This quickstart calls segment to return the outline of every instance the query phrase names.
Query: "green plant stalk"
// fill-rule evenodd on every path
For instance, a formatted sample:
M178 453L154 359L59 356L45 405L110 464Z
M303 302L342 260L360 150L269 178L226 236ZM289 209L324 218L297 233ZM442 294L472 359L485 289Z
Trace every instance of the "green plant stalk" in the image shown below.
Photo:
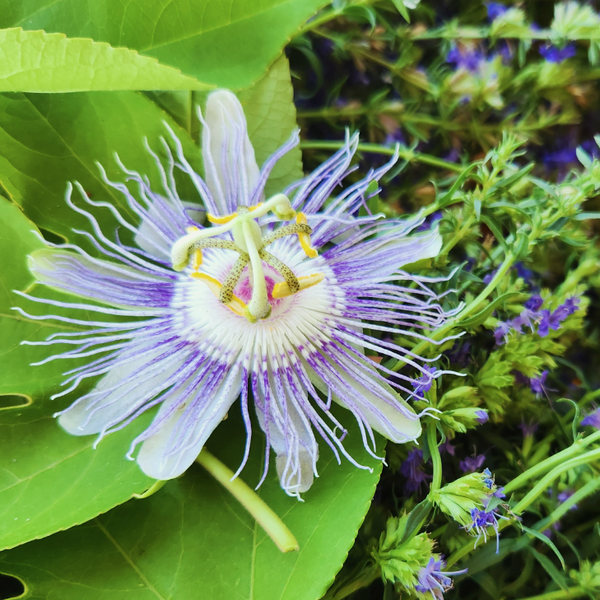
M534 501L548 489L554 480L564 472L568 470L589 462L600 459L600 448L599 448L567 461L557 467L551 471L536 484L533 488L512 510L518 515L525 511Z
M458 173L463 173L464 167L431 155L415 152L411 150L402 150L401 148L399 155L403 160L411 161L412 160L433 166L454 171ZM300 149L313 149L338 150L345 146L344 142L316 141L303 141L300 145ZM362 143L357 146L358 151L369 152L393 156L395 152L395 148L372 143Z
M429 496L430 496L438 490L440 489L442 477L442 466L441 457L437 441L437 427L434 420L430 419L427 426L427 439L433 466L433 479L430 486Z
M593 460L600 459L600 448L564 462L564 457L559 462L559 466L555 468L549 473L513 508L513 512L518 515L525 511L529 505L533 502L548 489L554 480L560 476L563 472L589 462ZM469 542L454 552L447 560L447 566L449 567L453 565L473 550L474 542ZM511 520L504 520L499 524L498 531L501 531L511 525L516 523ZM596 433L588 438L596 437ZM505 493L508 486L505 486ZM558 458L558 455L552 458Z
M334 9L327 11L320 15L315 17L298 30L294 37L299 37L304 34L330 21L335 19L343 14L345 7L340 9ZM363 0L355 2L352 6L365 6L371 4L373 0Z
M478 296L459 313L455 317L451 319L443 326L438 329L426 340L422 340L410 351L420 356L431 343L442 339L466 317L478 309L482 303L493 291L504 277L516 259L510 251L506 256L504 261L490 282ZM397 371L405 364L403 360L399 360L396 364L392 366L392 370Z
M524 486L529 480L537 477L563 463L567 460L583 451L585 447L594 442L600 440L600 431L592 434L576 442L569 447L532 467L508 483L504 488L505 493L509 494Z
M525 598L520 599L522 600L568 600L588 595L588 591L582 587L577 586L569 588L565 590L559 590Z
M535 527L536 530L541 530L545 529L561 519L572 507L590 495L597 491L600 487L600 478L596 477L590 481L574 493L573 495L563 502L546 518L537 523Z
M279 549L284 553L299 550L299 546L297 540L281 520L267 504L244 482L239 477L233 480L234 473L213 455L206 450L202 450L196 461L201 465L238 500L272 539Z

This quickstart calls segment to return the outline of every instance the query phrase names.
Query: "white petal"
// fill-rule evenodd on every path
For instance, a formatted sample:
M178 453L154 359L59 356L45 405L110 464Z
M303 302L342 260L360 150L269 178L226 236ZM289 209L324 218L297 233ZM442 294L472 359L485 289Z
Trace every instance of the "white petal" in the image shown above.
M238 205L246 205L259 177L259 170L252 145L248 135L246 119L240 102L233 93L225 90L218 90L208 95L202 138L202 150L205 172L205 181L221 213L226 214L233 212Z
M226 416L233 403L240 394L241 380L240 369L231 372L215 394L202 408L201 413L192 416L197 420L195 426L190 429L184 438L170 439L187 405L181 406L163 423L158 432L145 440L137 457L137 461L140 467L148 476L160 480L172 479L179 476L192 464L199 454L207 440L214 430ZM160 420L172 407L172 403L164 402L154 421ZM168 455L174 444L182 443L181 451Z
M295 405L287 398L279 398L271 376L270 396L269 441L276 454L276 467L281 486L288 495L296 495L308 491L313 484L316 466L319 455L318 445L307 417L303 419ZM255 403L257 416L262 429L266 432L265 416L260 409L258 403ZM260 404L265 405L264 391L259 388ZM304 389L298 391L307 399L306 393ZM283 416L287 414L287 420Z
M125 418L134 411L137 405L154 396L162 389L161 385L182 365L183 359L176 361L165 369L155 369L137 375L132 380L132 374L150 363L152 359L163 353L164 348L154 353L145 357L114 368L103 377L92 391L94 395L74 404L59 416L58 422L70 434L79 436L99 433L109 426L114 425ZM100 408L95 411L94 401L98 399L99 394L94 393L105 391L120 383L120 385L99 403ZM154 371L154 376L148 376Z
M348 383L356 393L351 399L357 405L361 413L372 428L385 437L396 443L403 443L417 439L422 431L420 421L416 413L408 403L399 396L391 386L379 380L375 381L368 373L373 370L365 363L365 369L360 371L357 367L352 374L329 359L328 360L331 369L336 371L340 377ZM315 387L327 395L328 391L327 386L308 364L304 362L304 367ZM381 388L381 395L377 395L360 382L368 380L373 381L375 385ZM343 399L333 392L332 397L335 402L348 408ZM393 403L391 403L390 395L393 399ZM387 397L388 401L383 398Z

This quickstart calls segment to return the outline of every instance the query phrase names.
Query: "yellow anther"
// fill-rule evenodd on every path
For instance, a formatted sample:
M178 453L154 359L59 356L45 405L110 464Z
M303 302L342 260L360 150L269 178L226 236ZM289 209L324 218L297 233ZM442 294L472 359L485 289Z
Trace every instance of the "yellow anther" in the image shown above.
M311 258L316 258L318 254L317 250L313 248L310 244L310 235L306 233L298 233L298 238L302 248L306 255ZM307 220L305 215L299 211L296 216L296 224L307 224Z
M320 283L325 277L324 273L318 272L320 273L315 273L308 276L299 277L298 280L300 286L298 291L304 290ZM272 297L277 299L293 295L286 281L275 284L275 285L272 291Z
M194 271L198 271L203 261L202 250L197 248L194 252L193 257L192 266L194 270Z
M207 286L216 297L219 298L222 285L218 280L204 273L192 273L191 276L200 280L207 285ZM236 296L232 294L232 299L229 303L225 304L233 313L239 316L245 316L247 307L245 303Z
M191 226L186 228L186 232L189 234L195 232L195 231L199 231L199 228L194 226Z
M207 219L212 223L218 225L224 225L230 222L238 216L237 212L231 213L233 214L222 216L217 216L207 213Z
M257 209L263 205L263 203L261 202L254 206L248 208L249 211L252 212Z

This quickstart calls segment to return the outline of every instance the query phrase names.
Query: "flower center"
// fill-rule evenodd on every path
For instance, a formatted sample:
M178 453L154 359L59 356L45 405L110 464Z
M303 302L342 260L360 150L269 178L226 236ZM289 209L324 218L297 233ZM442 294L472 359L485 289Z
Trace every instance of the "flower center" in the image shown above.
M253 207L239 206L237 212L224 216L206 215L213 226L205 229L189 228L188 233L174 244L171 254L173 268L177 271L184 270L192 258L192 276L204 282L220 301L236 314L245 316L252 323L270 317L273 300L292 295L317 284L325 278L322 272L298 278L288 266L265 249L270 243L287 236L296 235L307 257L316 258L317 252L310 244L311 229L303 213L296 213L287 197L281 193L266 201ZM199 271L202 261L202 248L219 248L237 252L239 256L223 282ZM295 223L285 225L265 236L256 220L270 211L280 219L287 221L295 219ZM233 292L248 264L248 280L251 290L240 299ZM275 284L269 290L263 264L267 264L282 276L284 281ZM231 231L233 241L215 237Z

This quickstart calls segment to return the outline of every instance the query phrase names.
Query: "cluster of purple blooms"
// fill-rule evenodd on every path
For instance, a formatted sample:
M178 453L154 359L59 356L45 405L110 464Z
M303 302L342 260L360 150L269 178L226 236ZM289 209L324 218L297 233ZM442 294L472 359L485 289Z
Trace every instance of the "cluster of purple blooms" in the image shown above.
M539 48L539 53L547 62L554 63L560 63L575 56L576 52L575 44L571 42L561 48L548 43L541 44ZM509 10L509 7L497 2L490 2L486 4L487 10L488 20L492 22L501 17ZM533 30L540 29L537 24L533 23L531 27Z
M580 301L578 297L569 297L553 311L541 308L543 304L543 299L537 294L529 298L524 305L524 309L519 316L514 319L500 323L494 332L494 336L497 344L500 345L508 339L508 335L512 330L522 335L524 326L529 327L533 332L534 328L534 324L537 324L537 333L542 337L546 337L550 330L559 330L562 322L577 311Z
M418 583L415 587L416 591L422 594L430 593L437 600L443 600L443 594L452 588L453 583L449 577L466 573L467 569L454 572L445 572L441 570L445 567L445 563L442 557L431 556L427 565L421 568L418 577Z
M424 463L423 458L423 452L418 449L413 449L408 454L407 458L402 464L400 468L400 472L406 479L404 486L404 490L405 494L409 495L420 490L422 485L427 483L428 480L432 479L432 476L425 473L422 468Z
M486 458L484 454L480 454L472 457L467 457L463 460L459 462L459 468L465 473L471 473L477 471L482 467L484 463Z
M507 519L500 515L490 504L492 498L505 499L503 488L496 488L494 491L495 482L490 470L487 467L483 472L485 477L484 482L491 492L489 497L483 510L475 508L471 509L471 516L472 522L464 528L466 531L475 533L477 537L475 547L482 536L487 543L488 528L492 527L496 533L496 553L499 553L499 524L498 519Z

